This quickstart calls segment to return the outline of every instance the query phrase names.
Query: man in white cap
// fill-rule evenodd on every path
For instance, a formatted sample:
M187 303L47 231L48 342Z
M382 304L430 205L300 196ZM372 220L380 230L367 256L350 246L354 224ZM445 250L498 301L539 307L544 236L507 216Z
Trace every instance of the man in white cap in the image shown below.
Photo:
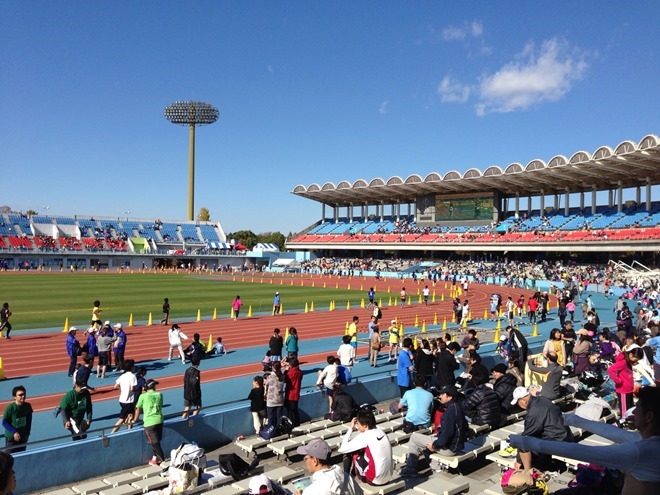
M304 483L298 484L294 482L294 495L299 495L304 491L304 495L357 495L363 493L362 489L355 482L352 476L344 471L342 466L330 464L331 452L330 446L323 439L314 439L307 444L297 448L297 453L304 456L305 465L311 476L311 483L305 486Z
M251 478L249 483L248 490L248 495L283 495L285 492L279 485L271 480L264 474L260 474Z
M560 408L549 400L544 397L532 395L525 387L517 387L513 393L512 405L517 405L522 409L527 411L524 422L524 429L521 435L547 440L573 442L574 438L569 428L564 425ZM547 470L551 468L551 457L546 455L534 453L530 451L518 450L515 467L529 472L534 467L541 470Z
M77 327L73 326L68 329L68 335L66 341L66 347L68 356L70 360L68 374L69 377L72 377L75 371L75 367L77 363L78 357L80 354L80 346L79 342L76 337L77 331Z

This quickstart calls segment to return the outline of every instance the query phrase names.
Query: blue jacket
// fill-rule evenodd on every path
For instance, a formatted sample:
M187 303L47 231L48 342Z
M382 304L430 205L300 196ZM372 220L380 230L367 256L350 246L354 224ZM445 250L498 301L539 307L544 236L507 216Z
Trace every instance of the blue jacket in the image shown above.
M98 356L98 349L96 339L94 335L89 333L86 343L88 350L89 355L94 356Z
M467 436L467 422L461 406L453 399L446 404L446 409L442 417L438 435L433 444L434 449L439 450L444 449L448 449L455 453L459 452L464 448L464 444Z
M119 329L116 333L117 340L116 343L115 350L118 351L124 351L125 347L126 347L127 337L123 329Z
M67 352L70 357L76 356L78 354L74 354L74 347L79 347L79 343L77 339L75 337L73 333L69 333L67 337L66 344L66 346Z
M413 365L409 351L402 349L399 353L398 359L397 372L397 382L399 386L407 387L411 387L411 374L409 370Z

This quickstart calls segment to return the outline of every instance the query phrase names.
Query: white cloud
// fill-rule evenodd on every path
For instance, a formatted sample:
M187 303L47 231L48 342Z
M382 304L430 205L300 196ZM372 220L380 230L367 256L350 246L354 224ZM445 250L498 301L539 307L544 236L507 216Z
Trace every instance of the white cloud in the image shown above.
M472 21L470 24L466 23L462 26L448 26L442 30L442 38L446 41L450 41L463 40L469 37L480 38L483 34L483 23L480 21Z
M378 111L381 115L387 114L389 111L389 101L385 100L387 101L383 101L380 105Z
M267 70L269 73L273 73L274 71L272 65L268 64L267 66Z
M479 102L475 108L478 115L495 112L508 112L527 109L544 101L557 101L566 95L571 89L574 83L583 77L588 67L585 54L571 48L565 40L554 38L544 41L538 49L534 43L528 43L518 56L516 61L510 62L494 73L485 75L481 80L479 88Z
M470 86L464 85L448 76L445 76L440 83L437 90L441 97L441 101L444 103L463 103L468 100L471 90Z

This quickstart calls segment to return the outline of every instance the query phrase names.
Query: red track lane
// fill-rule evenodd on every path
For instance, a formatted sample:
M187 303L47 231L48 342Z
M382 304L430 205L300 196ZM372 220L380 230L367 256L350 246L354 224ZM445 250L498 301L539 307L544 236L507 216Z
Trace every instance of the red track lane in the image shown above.
M350 309L270 316L242 317L237 321L222 319L181 324L184 332L191 338L193 333L199 333L203 341L207 342L210 336L221 336L229 349L234 350L261 345L265 350L273 328L297 327L304 353L304 340L343 335L347 323L355 315L361 316L360 329L365 331L371 309L360 309L360 300L366 297L365 290L372 286L377 290L376 300L382 300L383 321L397 318L407 327L413 326L415 318L431 325L436 314L440 325L445 317L451 323L452 307L450 295L451 283L439 282L434 288L437 302L424 306L416 303L425 282L414 284L412 280L384 279L377 281L372 278L299 275L292 277L288 275L270 274L263 277L221 275L213 277L220 279L269 284L272 278L273 289L283 292L283 304L286 309L286 287L293 280L296 286L304 285L322 288L324 283L329 287L360 289ZM6 376L11 377L50 373L67 370L69 361L65 348L66 332L19 336L16 332L14 338L2 341L3 364ZM126 357L139 361L166 358L169 347L167 340L167 326L134 326L127 329L128 341ZM516 300L523 293L527 298L533 291L494 286L471 284L468 294L460 297L469 299L473 318L480 319L489 305L490 295L494 292L500 293L505 300L509 294ZM204 382L255 373L254 364L204 371ZM400 288L407 287L408 297L416 304L397 307ZM176 388L181 379L179 374L158 379ZM43 396L30 398L36 410L40 402L56 405ZM323 362L326 353L303 356L306 362L314 362L314 356L318 356L318 362ZM96 393L96 400L109 391L103 390ZM84 343L81 331L77 338ZM387 305L391 297L393 306ZM445 301L439 301L444 293ZM551 305L556 304L554 297ZM0 403L1 408L7 403Z

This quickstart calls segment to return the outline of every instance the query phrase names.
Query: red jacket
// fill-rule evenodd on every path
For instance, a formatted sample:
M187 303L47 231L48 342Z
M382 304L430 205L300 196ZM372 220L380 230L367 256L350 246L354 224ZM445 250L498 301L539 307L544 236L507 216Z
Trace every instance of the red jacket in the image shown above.
M301 389L303 374L299 367L293 366L287 371L285 375L286 391L286 399L292 401L297 401L300 399Z
M633 392L634 386L633 372L632 368L625 359L625 352L620 352L615 358L615 363L608 368L608 373L615 384L615 392L622 394L628 394Z

